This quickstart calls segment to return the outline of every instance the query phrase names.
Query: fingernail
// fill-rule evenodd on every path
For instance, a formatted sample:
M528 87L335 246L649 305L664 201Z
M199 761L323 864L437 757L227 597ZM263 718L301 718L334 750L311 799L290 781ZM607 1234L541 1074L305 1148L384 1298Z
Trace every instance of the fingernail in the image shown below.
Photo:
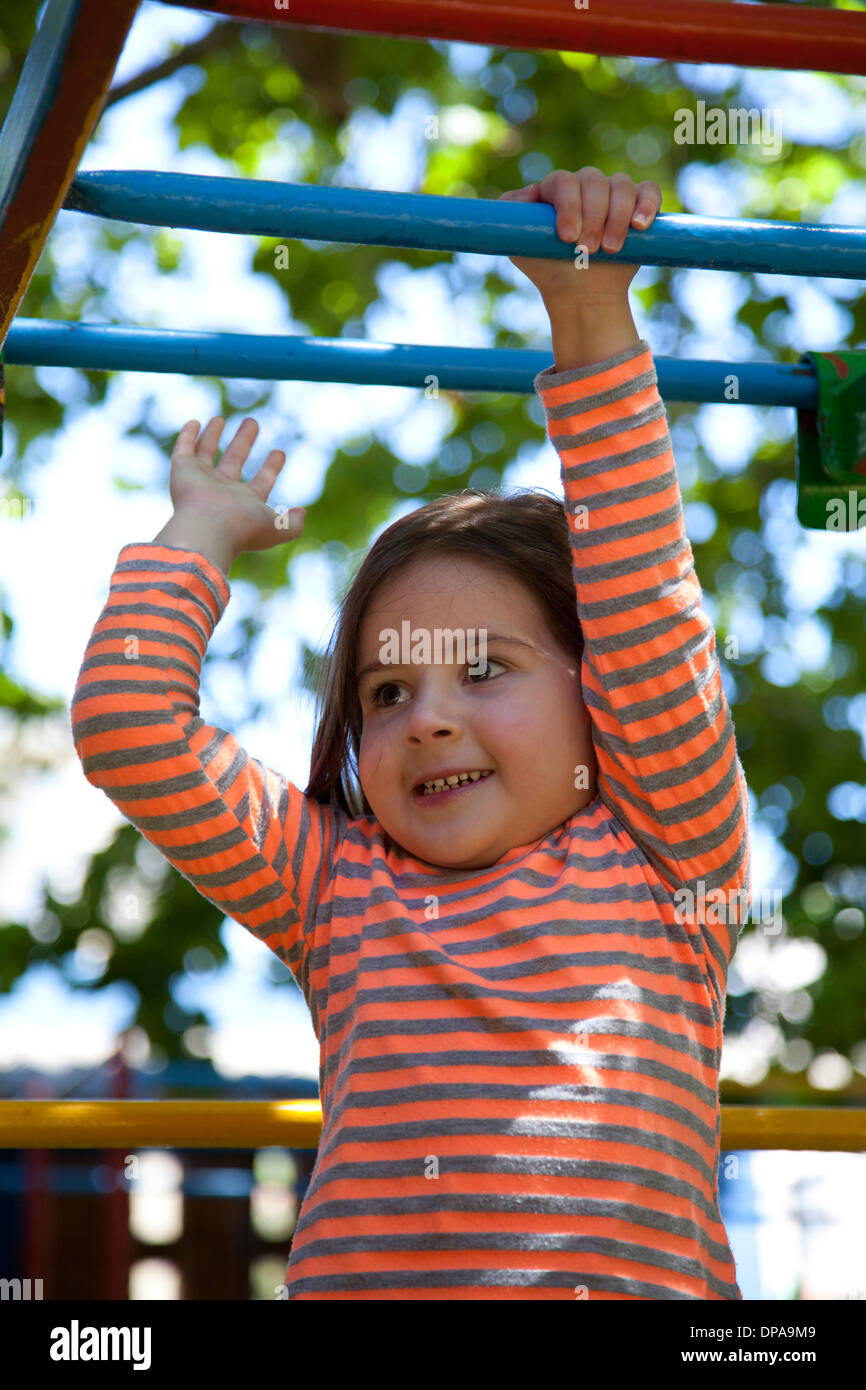
M300 526L304 520L306 508L294 508L290 510L290 521L293 526Z
M643 212L636 213L633 220L640 226L646 226L649 221L649 217L647 213Z

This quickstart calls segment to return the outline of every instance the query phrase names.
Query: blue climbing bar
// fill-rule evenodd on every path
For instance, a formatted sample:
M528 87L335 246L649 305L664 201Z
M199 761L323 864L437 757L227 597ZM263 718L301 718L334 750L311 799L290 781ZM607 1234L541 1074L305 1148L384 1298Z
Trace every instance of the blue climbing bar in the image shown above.
M74 179L63 208L125 222L281 238L495 255L574 259L575 244L561 240L555 230L556 213L552 205L216 177L171 172L126 170L81 173ZM648 230L630 230L619 253L595 252L601 260L662 266L776 273L799 276L866 279L866 228L677 214L659 214Z
M202 332L18 318L9 331L4 356L8 364L205 375L224 378L342 382L363 385L386 385L425 389L433 383L441 390L531 394L535 375L554 361L550 351L412 345L303 336ZM816 371L809 364L740 363L655 357L661 396L667 400L789 406L814 410L817 403Z

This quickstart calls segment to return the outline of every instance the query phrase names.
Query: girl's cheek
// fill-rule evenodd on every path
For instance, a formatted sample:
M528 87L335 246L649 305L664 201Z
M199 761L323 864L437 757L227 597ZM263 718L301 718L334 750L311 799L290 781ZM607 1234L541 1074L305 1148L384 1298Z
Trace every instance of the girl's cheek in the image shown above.
M369 734L366 719L362 725L358 753L358 766L360 775L365 775L368 770L369 756Z
M522 746L537 741L540 733L546 726L546 720L540 716L539 707L528 704L503 708L492 713L486 727L501 737Z
M361 734L358 756L359 773L366 778L372 778L381 768L384 752L382 734L374 729L365 721Z

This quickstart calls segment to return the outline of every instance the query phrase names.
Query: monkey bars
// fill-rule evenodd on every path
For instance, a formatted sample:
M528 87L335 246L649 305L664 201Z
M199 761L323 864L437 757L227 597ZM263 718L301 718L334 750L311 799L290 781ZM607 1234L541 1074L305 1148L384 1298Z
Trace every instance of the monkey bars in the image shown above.
M100 325L21 322L10 339L9 327L58 207L125 221L280 237L478 253L574 259L576 247L558 237L551 205L204 177L154 171L102 171L74 176L75 162L93 127L138 0L117 0L108 13L98 0L48 0L0 138L0 431L4 405L3 362L200 373L427 386L433 377L442 389L527 391L542 363L540 354L233 335L179 333ZM826 368L827 354L809 354L796 366L658 361L659 387L666 398L794 405L798 412L798 515L803 525L858 530L866 507L866 454L860 450L861 363L849 357L845 372L857 378L856 391ZM866 230L859 228L662 214L646 232L630 231L619 253L595 252L614 261L866 279ZM439 22L480 24L487 39L502 38L508 25L541 24L531 41L544 44L549 20L561 23L584 44L607 24L633 18L637 34L648 21L631 0L606 0L604 13L520 6L448 0L448 6L385 0L371 21L359 5L332 0L328 23L348 18L378 26ZM754 37L764 24L811 41L834 34L856 48L864 33L862 18L832 11L807 12L778 7L702 5L693 17L704 37L745 24ZM236 16L299 23L320 18L295 0L293 8L266 0L227 0L222 11ZM688 27L691 10L672 0L663 16L649 16L655 32L676 17ZM828 420L845 424L845 448L828 445Z
M252 1148L271 1146L310 1149L319 1147L322 1114L319 1100L247 1101L14 1100L0 1102L0 1148L133 1148L137 1147ZM866 1152L866 1110L831 1107L776 1107L721 1106L721 1150L769 1149Z
M252 379L323 381L425 388L434 380L440 390L531 393L536 374L551 364L551 352L516 349L481 349L283 335L262 335L156 329L144 327L17 319L10 330L2 357L10 364L73 367L91 370L127 370ZM814 411L818 399L816 371L807 364L745 363L655 357L660 393L666 400L787 406Z
M557 238L550 206L203 178L168 173L74 174L102 110L111 79L138 7L138 0L47 0L0 136L0 343L7 361L177 371L270 376L415 384L414 373L434 374L445 389L527 390L542 354L265 338L225 334L195 334L99 325L12 323L59 207L137 222L426 249L572 258L573 246ZM654 9L641 0L592 0L592 5L545 0L327 0L211 0L210 11L244 20L532 48L859 74L866 71L866 16L843 11L670 0ZM260 1146L317 1147L322 1127L319 1102L0 1101L0 1147ZM614 261L866 278L866 234L861 229L661 215L646 233L631 232ZM819 406L816 372L807 365L691 363L658 360L660 387L679 398L786 403L809 412ZM866 1151L866 1110L722 1107L722 1147ZM736 392L718 391L722 373L740 378ZM201 11L192 0L166 0Z
M549 205L182 175L151 171L101 171L77 176L69 191L64 208L99 217L210 231L443 251L575 259L575 245L557 235L555 210ZM527 391L549 359L541 354L485 350L414 348L410 345L232 336L233 357L224 335L142 335L131 329L79 325L77 335L64 341L60 324L46 325L42 336L31 323L13 346L30 360L40 351L44 362L139 369L206 371L219 375L347 381L469 390ZM866 380L860 354L810 354L796 367L761 374L761 364L658 362L659 391L668 399L793 404L797 410L797 519L807 528L852 531L866 524L866 451L861 447L858 421ZM852 278L866 277L866 230L861 228L661 214L646 231L630 230L619 253L594 252L613 261ZM584 249L574 273L590 259Z
M466 0L382 0L371 6L356 0L329 0L324 26L321 0L212 0L209 11L238 19L321 28L580 51L859 73L866 71L866 16L839 10L815 10L789 5L694 4L694 0L667 0L661 10L647 8L644 0L607 0L590 6L587 0ZM103 107L110 80L138 7L138 0L47 0L0 138L0 347L28 284L49 231ZM199 11L206 7L191 0L167 0Z
M866 14L789 5L753 5L672 0L649 6L645 0L374 0L226 0L210 0L206 7L191 0L167 0L173 4L244 20L291 24L312 29L386 34L398 37L456 40L499 47L587 52L595 54L662 58L677 61L859 74L866 72Z
M575 243L559 239L554 208L548 203L527 203L172 173L134 170L86 172L76 177L63 204L65 209L127 222L221 232L431 250L574 260ZM647 230L629 230L619 253L595 252L590 260L775 273L808 276L866 279L866 228L680 214L659 214Z

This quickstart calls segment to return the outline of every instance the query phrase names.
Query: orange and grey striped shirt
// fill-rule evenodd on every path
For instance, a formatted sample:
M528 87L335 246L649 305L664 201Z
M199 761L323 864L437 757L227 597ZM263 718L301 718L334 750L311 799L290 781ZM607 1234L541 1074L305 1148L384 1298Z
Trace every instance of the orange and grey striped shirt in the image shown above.
M291 1299L741 1299L734 1262L718 1205L720 1126L718 1083L728 970L750 893L747 788L688 538L666 416L649 345L644 342L580 370L543 370L534 381L562 467L578 611L586 643L580 673L599 767L596 797L540 841L515 846L486 870L437 869L400 851L373 816L355 818L312 799L199 715L199 682L205 649L231 595L225 576L199 552L150 542L124 546L84 657L71 707L73 738L85 775L207 900L248 929L291 969L307 1002L320 1046L321 1142L294 1236L287 1277Z

